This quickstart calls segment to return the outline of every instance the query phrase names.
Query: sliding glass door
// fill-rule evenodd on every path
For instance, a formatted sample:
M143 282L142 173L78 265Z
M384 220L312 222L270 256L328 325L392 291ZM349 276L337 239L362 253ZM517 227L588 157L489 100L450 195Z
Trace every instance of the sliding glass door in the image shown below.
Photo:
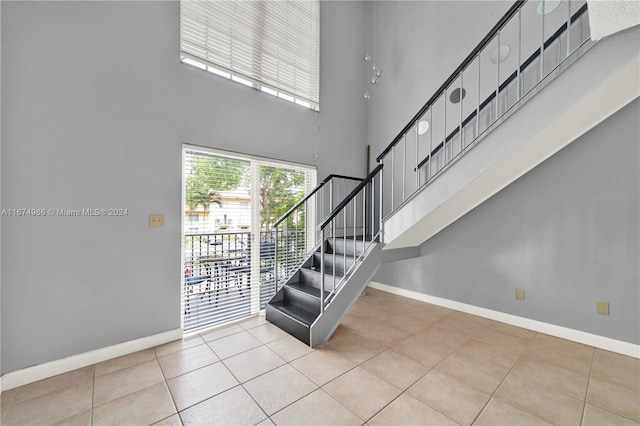
M258 312L275 293L274 271L275 263L275 235L272 226L275 221L316 185L316 169L309 166L281 162L187 146L183 150L183 252L182 256L183 274L182 290L183 328L189 330L230 321ZM306 242L297 240L307 225L314 222L303 215L293 220L287 234L278 236L280 240L298 244L301 250L306 249Z

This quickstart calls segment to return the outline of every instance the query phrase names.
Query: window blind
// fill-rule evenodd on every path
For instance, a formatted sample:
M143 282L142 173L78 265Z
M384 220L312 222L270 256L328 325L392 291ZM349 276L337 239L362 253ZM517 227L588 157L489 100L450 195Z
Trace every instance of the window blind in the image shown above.
M267 91L272 90L308 103L317 110L319 106L319 0L276 1L226 0L181 0L181 11L180 46L183 59L191 59L227 72L234 76L251 81L258 88Z
M316 171L312 167L259 160L242 155L229 155L184 147L183 153L184 214L183 219L183 326L186 331L238 319L259 311L275 293L274 273L276 232L271 225L316 184ZM280 246L299 251L303 254L309 249L305 244L306 227L315 222L314 216L307 219L306 214L291 222L290 227L279 235Z

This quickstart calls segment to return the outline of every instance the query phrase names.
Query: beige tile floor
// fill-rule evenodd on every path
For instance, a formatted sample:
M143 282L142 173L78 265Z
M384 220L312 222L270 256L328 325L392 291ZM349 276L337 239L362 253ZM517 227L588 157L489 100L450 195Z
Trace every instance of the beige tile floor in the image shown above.
M144 425L148 424L177 425L272 425L401 425L422 424L445 425L518 425L541 424L572 425L638 425L640 421L640 360L370 289L353 307L329 342L313 350L265 321L261 315L240 322L194 334L182 340L87 367L1 393L1 423L5 425Z

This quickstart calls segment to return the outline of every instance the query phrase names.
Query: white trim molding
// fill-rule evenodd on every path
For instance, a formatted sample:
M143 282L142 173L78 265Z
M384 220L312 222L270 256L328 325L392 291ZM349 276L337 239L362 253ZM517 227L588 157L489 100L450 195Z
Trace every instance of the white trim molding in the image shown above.
M101 362L177 340L183 338L183 330L179 328L173 330L113 345L30 367L8 373L0 377L1 390L4 391L50 377Z
M396 287L381 283L370 281L368 287L401 296L463 312L485 318L561 338L640 359L640 345L609 338L569 328L543 322L468 304Z

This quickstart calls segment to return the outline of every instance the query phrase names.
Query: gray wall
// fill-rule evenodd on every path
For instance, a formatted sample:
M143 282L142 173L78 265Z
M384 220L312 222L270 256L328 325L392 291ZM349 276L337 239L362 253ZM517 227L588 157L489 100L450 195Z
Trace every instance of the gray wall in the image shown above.
M127 217L2 217L2 313L2 374L49 361L180 327L181 146L183 142L316 165L320 179L330 172L363 175L365 168L365 106L362 95L365 18L363 2L323 2L321 8L321 86L317 161L314 157L314 112L179 63L178 31L179 5L175 2L2 2L2 119L2 208L128 208ZM147 227L148 213L165 213L164 228Z
M640 115L640 101L636 100L421 246L421 257L382 265L374 280L398 287L633 343L640 343L639 283L640 235L640 190L639 155L640 130L637 120ZM611 316L596 314L596 301L610 301ZM515 288L526 289L526 301L515 301Z

